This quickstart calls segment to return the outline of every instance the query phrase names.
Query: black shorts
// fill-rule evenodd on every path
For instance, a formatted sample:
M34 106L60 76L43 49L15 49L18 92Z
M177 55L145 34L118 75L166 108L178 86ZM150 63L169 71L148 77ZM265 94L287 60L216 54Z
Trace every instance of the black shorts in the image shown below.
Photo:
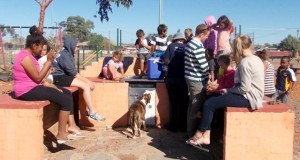
M64 75L53 75L53 82L55 85L64 86L62 87L67 87L71 86L72 83L75 78L74 76Z

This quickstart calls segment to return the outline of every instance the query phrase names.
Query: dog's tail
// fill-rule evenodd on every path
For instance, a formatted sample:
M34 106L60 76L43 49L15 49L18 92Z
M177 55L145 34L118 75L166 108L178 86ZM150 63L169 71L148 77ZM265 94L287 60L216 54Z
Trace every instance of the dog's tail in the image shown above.
M132 128L132 129L135 128L136 129L137 128L139 124L137 124L139 121L139 116L133 112L130 112L129 118L130 116L129 121L129 126L133 127Z
M129 122L128 120L129 126L133 126L132 125L134 122L133 116L134 118L133 113L134 112L129 112L129 120L128 118Z

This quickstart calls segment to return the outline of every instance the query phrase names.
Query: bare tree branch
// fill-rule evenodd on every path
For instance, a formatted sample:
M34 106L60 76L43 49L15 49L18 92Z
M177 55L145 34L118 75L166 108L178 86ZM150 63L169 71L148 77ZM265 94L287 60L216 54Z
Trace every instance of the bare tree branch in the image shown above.
M41 6L42 6L41 2L37 0L34 0Z
M46 3L46 9L48 6L53 0L48 0Z

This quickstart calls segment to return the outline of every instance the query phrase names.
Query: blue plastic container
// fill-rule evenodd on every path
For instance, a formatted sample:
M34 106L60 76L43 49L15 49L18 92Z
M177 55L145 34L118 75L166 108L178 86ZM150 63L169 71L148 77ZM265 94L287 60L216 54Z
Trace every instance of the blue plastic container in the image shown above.
M148 79L152 80L159 79L163 79L164 72L163 71L163 63L161 58L159 57L152 57L148 59Z

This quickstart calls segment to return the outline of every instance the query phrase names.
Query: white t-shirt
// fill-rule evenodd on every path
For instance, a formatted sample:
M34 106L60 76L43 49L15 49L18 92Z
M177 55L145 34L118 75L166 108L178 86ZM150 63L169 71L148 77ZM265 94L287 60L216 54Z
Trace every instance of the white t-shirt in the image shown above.
M38 59L38 63L40 67L40 71L42 69L44 65L47 61L47 55L46 55L42 56L42 57ZM46 78L52 81L53 83L53 75L52 74L48 74L50 75Z

